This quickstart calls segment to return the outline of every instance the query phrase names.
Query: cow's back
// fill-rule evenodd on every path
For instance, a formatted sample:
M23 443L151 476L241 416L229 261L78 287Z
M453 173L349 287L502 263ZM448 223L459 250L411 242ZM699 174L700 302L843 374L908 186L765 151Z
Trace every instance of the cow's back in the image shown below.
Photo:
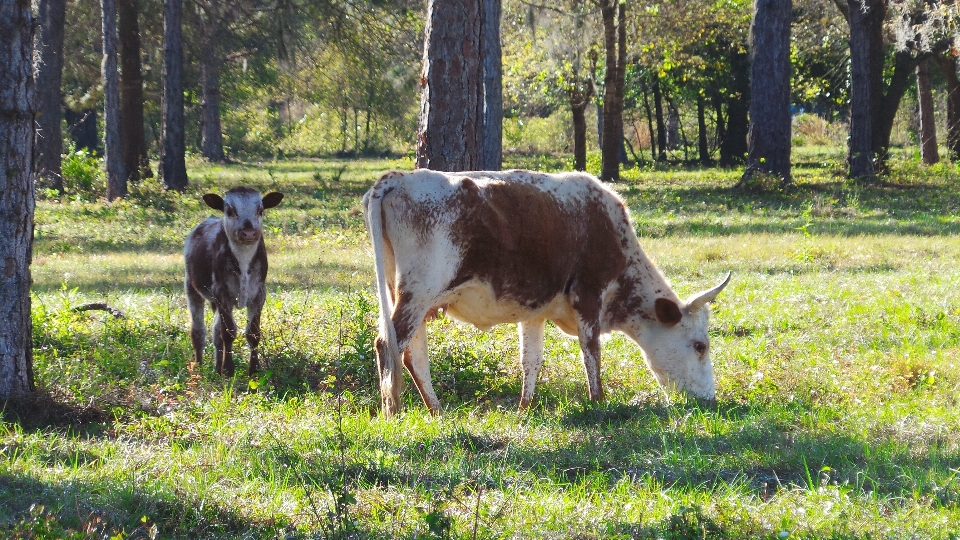
M591 176L581 173L551 174L520 171L446 173L420 170L407 173L391 173L383 177L370 192L383 197L384 235L396 257L396 264L401 281L426 281L449 290L476 283L488 285L496 302L508 301L536 311L576 286L599 296L601 289L619 275L625 263L624 247L634 236L621 199Z

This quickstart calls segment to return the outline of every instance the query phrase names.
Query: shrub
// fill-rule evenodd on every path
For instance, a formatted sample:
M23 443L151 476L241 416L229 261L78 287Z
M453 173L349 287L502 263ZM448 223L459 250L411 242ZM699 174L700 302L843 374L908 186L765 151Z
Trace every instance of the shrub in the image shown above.
M61 167L65 193L72 198L79 200L94 200L105 195L106 186L105 177L102 171L102 159L96 156L86 149L77 149L71 140L66 146L66 151L63 155Z

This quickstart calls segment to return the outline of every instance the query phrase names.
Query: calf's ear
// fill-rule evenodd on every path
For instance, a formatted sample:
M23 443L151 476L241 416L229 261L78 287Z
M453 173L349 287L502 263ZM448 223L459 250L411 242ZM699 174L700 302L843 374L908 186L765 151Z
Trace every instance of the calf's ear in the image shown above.
M674 302L665 298L658 298L655 302L655 314L660 322L668 326L672 326L680 322L682 315L678 305Z
M224 201L219 195L215 194L205 194L202 198L207 205L212 208L220 211L224 211Z
M272 192L262 197L263 207L266 209L272 208L276 206L280 203L284 196L281 192Z

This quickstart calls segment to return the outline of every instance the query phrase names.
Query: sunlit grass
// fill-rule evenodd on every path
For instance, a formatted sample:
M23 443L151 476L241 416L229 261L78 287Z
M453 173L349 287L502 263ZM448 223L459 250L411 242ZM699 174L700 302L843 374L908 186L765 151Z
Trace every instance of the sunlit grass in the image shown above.
M358 200L384 170L411 167L410 161L301 161L191 166L191 188L182 196L146 184L124 203L39 201L34 265L34 361L38 384L58 405L39 421L0 423L0 528L0 533L48 530L45 537L65 537L86 529L157 537L590 538L947 538L960 532L960 242L960 176L952 164L926 169L899 160L884 183L855 185L839 176L835 150L811 148L796 156L795 186L764 192L733 190L741 171L655 168L626 171L617 188L631 208L644 249L657 261L682 297L713 285L730 270L734 279L712 308L711 349L719 384L716 405L663 396L631 341L617 334L603 343L603 379L609 399L600 405L587 404L577 342L548 327L544 369L532 412L516 413L520 376L515 326L505 325L487 333L441 318L428 325L434 383L446 413L431 419L411 387L404 393L404 412L394 420L381 420L371 341L377 328L372 265ZM211 345L201 367L192 366L182 278L181 242L191 227L210 213L198 196L242 183L288 195L265 219L270 262L261 374L224 381L212 373ZM561 167L569 156L517 157L506 166ZM72 307L103 300L127 312L125 320ZM246 361L246 344L237 339L241 367Z

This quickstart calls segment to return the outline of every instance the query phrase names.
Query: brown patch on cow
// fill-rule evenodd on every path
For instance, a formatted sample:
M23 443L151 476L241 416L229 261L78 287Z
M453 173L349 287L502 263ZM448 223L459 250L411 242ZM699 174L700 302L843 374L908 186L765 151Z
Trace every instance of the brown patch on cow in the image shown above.
M665 325L672 326L680 322L682 315L678 305L674 302L665 298L657 298L655 302L655 312L658 320Z
M465 179L453 204L464 211L452 228L453 241L463 249L463 260L450 289L472 280L481 280L490 284L497 299L510 298L531 309L539 308L565 291L577 298L574 307L589 319L600 316L602 289L622 273L627 259L618 241L619 235L604 204L605 191L592 191L588 200L558 201L554 194L531 182L494 182L481 189L471 179Z

